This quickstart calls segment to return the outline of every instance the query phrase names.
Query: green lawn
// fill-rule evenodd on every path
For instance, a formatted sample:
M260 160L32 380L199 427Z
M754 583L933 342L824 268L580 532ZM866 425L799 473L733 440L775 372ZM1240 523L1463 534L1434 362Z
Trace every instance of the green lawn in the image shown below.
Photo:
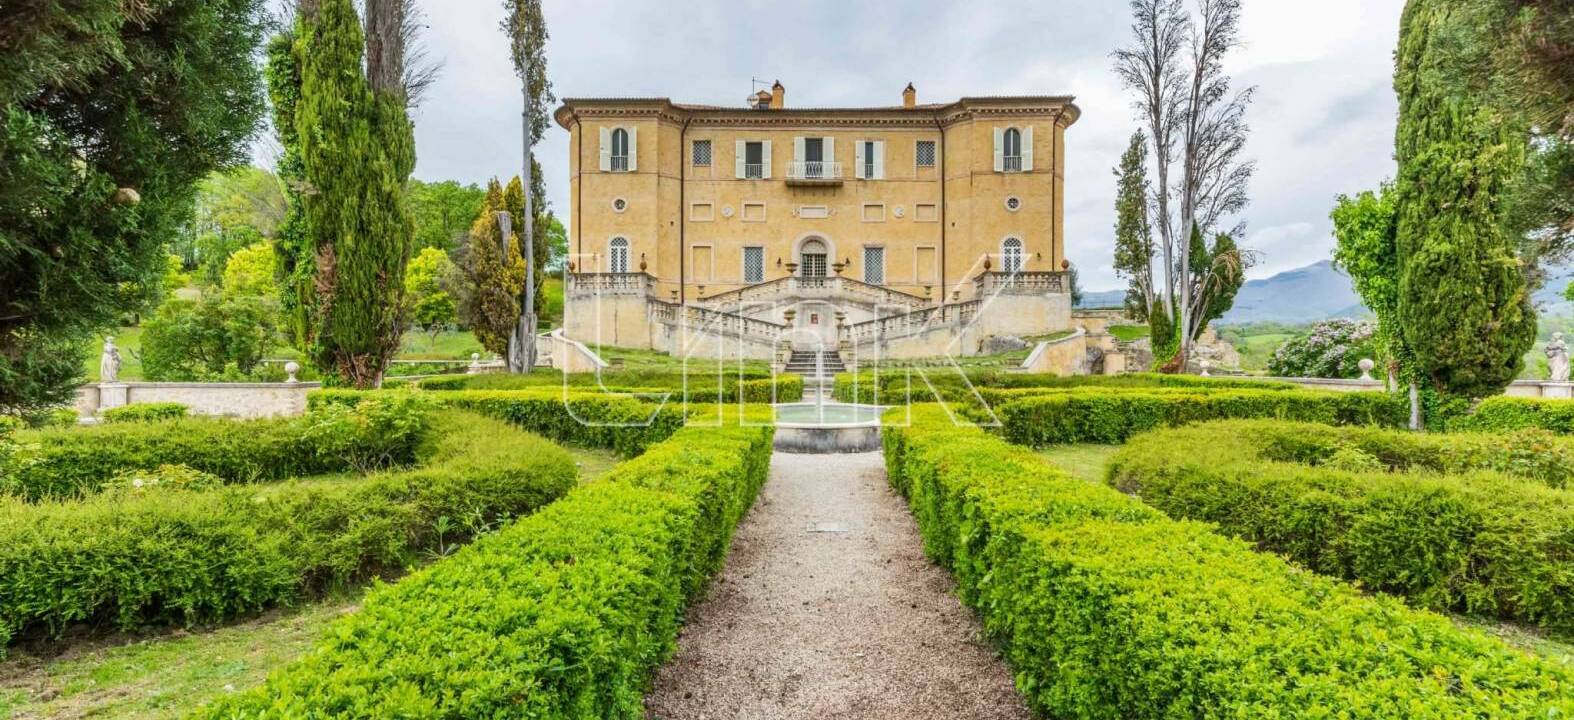
M1290 334L1270 333L1272 334L1251 335L1244 337L1242 342L1236 344L1236 349L1240 353L1242 369L1248 371L1266 371L1269 360L1280 345L1295 336Z
M219 696L260 684L271 670L296 658L310 647L330 621L357 608L359 593L312 603L293 610L273 611L248 621L208 631L183 631L127 642L123 639L69 643L67 651L56 657L39 656L14 647L0 666L0 717L11 720L84 717L155 718L178 717Z
M1092 482L1104 482L1104 466L1108 460L1121 446L1115 445L1078 444L1058 446L1040 451L1042 456L1074 477Z
M598 480L622 460L614 451L570 445L562 445L564 449L570 453L579 469L579 478L581 483L588 483Z
M1151 332L1151 327L1144 325L1112 325L1107 328L1108 332L1121 342L1132 342L1136 340L1150 336Z

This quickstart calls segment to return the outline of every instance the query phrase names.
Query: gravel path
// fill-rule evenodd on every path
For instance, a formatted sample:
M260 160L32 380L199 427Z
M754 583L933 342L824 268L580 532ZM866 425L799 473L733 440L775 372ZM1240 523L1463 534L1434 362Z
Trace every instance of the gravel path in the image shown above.
M647 700L647 717L657 720L878 719L1031 719L1008 673L985 639L974 616L953 597L950 575L923 557L920 538L904 502L887 487L881 455L795 455L776 453L769 482L736 535L727 565L705 599L691 611L676 656L662 669Z

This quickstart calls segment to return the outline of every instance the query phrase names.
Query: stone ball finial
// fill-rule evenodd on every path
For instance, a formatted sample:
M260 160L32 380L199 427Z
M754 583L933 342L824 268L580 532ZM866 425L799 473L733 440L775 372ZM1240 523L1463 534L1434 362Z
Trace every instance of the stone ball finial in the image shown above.
M294 361L289 361L283 366L287 376L286 382L291 383L299 383L298 374L300 370L300 365Z
M1372 370L1376 367L1375 361L1369 358L1363 358L1358 362L1358 366L1361 372L1360 380L1369 381L1376 379L1371 374Z

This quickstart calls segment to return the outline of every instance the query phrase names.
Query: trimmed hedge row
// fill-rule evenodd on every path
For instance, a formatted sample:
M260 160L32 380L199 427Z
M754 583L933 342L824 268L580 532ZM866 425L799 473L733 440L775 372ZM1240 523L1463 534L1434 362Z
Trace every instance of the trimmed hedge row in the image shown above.
M153 470L163 465L182 464L232 483L251 483L356 470L367 470L411 463L423 432L425 412L417 398L389 395L359 406L365 395L357 395L350 410L325 414L316 412L297 418L240 421L216 418L185 418L161 422L130 422L15 433L15 450L0 459L0 496L15 495L29 500L74 498L92 493L117 473L127 470Z
M660 369L606 369L599 373L591 372L565 374L554 370L538 370L529 374L490 373L426 378L419 381L421 388L431 390L514 390L561 387L565 386L590 390L605 386L660 388L681 388L686 376L691 386L708 379L713 385L718 372L714 365L699 363L686 373L680 370ZM770 372L729 367L723 371L726 382L770 380Z
M962 599L982 614L987 631L1000 645L1030 706L1052 718L1397 718L1420 719L1563 717L1574 711L1574 673L1430 613L1409 609L1393 598L1363 596L1350 586L1309 573L1195 522L1176 521L1109 487L1073 480L1030 452L974 428L956 427L934 406L918 406L912 427L884 427L886 463L893 486L910 499L929 555L954 572Z
M188 408L183 404L172 402L161 402L157 403L141 403L122 406L105 410L102 414L102 420L107 423L126 422L151 422L181 418L187 416Z
M1566 634L1574 632L1574 493L1548 488L1545 481L1566 481L1570 444L1562 443L1560 460L1539 463L1525 458L1523 438L1495 436L1426 436L1295 423L1227 422L1164 431L1135 438L1109 462L1109 482L1170 515L1214 523L1224 530L1321 573L1356 581L1365 587L1406 597L1413 605L1491 616L1540 625ZM1446 468L1455 474L1442 474L1431 468Z
M1149 430L1211 420L1246 418L1263 418L1306 421L1337 425L1373 425L1398 427L1406 423L1409 413L1402 397L1384 393L1350 392L1220 390L1211 392L1155 392L1151 391L1068 393L1035 396L1010 402L995 408L1005 437L1013 443L1035 447L1066 443L1120 443L1135 434Z
M502 422L453 410L436 412L433 430L418 452L422 467L364 477L294 481L266 485L189 489L174 485L124 486L81 501L28 503L0 500L0 648L18 634L57 633L76 623L106 623L125 630L151 624L212 622L292 602L320 591L407 566L429 552L441 552L500 521L530 512L571 490L578 474L570 455L548 441L522 433ZM183 425L166 424L165 432L183 431Z
M1574 402L1564 399L1549 399L1497 396L1482 401L1472 414L1448 420L1449 430L1470 431L1504 431L1529 428L1537 428L1565 435L1574 434Z
M974 398L973 390L1036 390L1100 389L1109 390L1176 389L1211 390L1239 389L1256 390L1299 390L1298 386L1287 382L1232 378L1206 378L1197 376L1138 373L1109 376L1060 376L1030 373L1012 373L995 370L967 370L965 378L953 367L934 367L921 370L900 368L882 370L878 373L840 374L834 379L833 394L841 402L888 405L942 401L968 401Z
M566 393L561 389L544 388L532 390L493 391L445 391L431 392L328 390L313 392L307 400L313 410L337 405L353 405L365 398L395 395L420 398L445 406L469 410L506 420L520 427L559 442L615 450L626 458L642 454L648 446L663 441L683 426L686 416L679 403L658 406L629 397L597 393Z
M636 459L620 464L600 482L582 487L538 513L476 543L428 569L370 593L359 612L338 621L312 653L273 675L263 687L224 699L198 713L203 718L402 717L643 718L642 697L653 671L672 653L684 608L721 564L735 526L748 509L765 478L771 450L771 428L734 426L684 429Z

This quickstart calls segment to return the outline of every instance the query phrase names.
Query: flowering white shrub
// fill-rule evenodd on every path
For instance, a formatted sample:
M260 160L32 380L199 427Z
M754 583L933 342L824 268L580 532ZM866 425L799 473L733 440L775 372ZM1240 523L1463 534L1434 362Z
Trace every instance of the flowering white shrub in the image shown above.
M1360 376L1359 361L1364 358L1376 359L1376 326L1374 322L1345 319L1334 319L1315 323L1309 334L1288 340L1275 351L1269 362L1269 370L1272 375L1283 377L1355 378Z

